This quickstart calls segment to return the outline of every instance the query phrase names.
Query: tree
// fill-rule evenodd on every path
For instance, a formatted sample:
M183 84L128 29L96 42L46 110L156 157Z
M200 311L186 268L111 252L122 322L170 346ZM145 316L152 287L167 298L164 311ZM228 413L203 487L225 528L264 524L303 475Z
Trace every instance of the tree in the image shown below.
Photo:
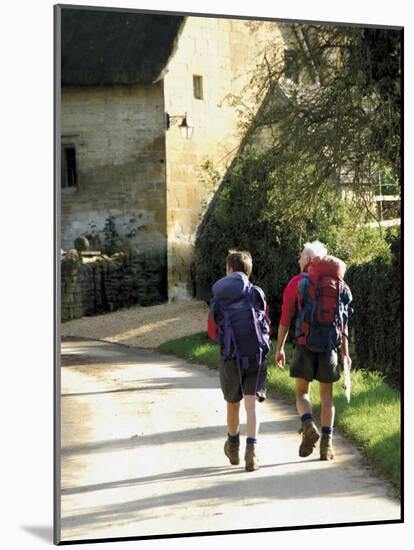
M370 194L376 194L379 173L383 172L391 175L398 192L400 183L401 157L401 30L338 26L293 24L283 26L283 34L290 47L283 52L275 46L269 47L251 83L257 102L263 105L258 113L244 110L243 123L253 142L259 133L267 137L259 142L262 149L267 149L269 154L268 170L283 170L290 175L295 174L295 190L305 200L312 201L318 188L329 180L332 184L346 183L363 204L368 205Z
M330 252L341 257L350 264L367 260L388 252L388 246L380 232L365 226L370 210L369 196L375 193L378 174L383 170L390 182L399 182L401 158L400 143L401 70L400 66L401 32L397 30L370 29L321 25L282 25L284 36L290 45L285 55L271 44L249 87L261 108L256 113L241 105L241 120L247 134L244 144L218 189L198 230L194 266L197 294L199 298L208 298L211 285L222 273L228 248L246 248L254 254L253 279L264 289L272 305L274 319L278 318L283 287L297 268L297 257L305 240L320 239L326 243ZM344 180L351 191L345 201L342 184Z

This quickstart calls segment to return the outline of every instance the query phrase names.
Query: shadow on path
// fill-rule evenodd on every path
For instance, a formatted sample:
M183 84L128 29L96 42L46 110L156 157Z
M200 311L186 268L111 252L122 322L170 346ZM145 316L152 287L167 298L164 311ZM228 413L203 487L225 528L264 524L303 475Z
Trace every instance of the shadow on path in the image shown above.
M156 483L163 481L172 481L182 479L196 479L223 476L223 475L230 476L236 474L240 474L240 469L231 469L227 466L213 467L191 468L157 475L121 480L70 488L62 489L62 495L70 495L95 491L125 487L129 487L135 485ZM316 457L311 459L281 463L269 464L261 465L260 469L263 471L268 468L281 467L299 463L314 462L320 462Z
M77 393L71 393L61 394L61 398L68 397L83 397L88 396L110 394L128 392L153 391L159 391L165 389L171 389L175 387L173 384L160 384L158 385L150 386L132 387L116 389L91 392Z
M146 435L141 435L135 434L128 438L104 440L63 447L61 450L61 456L76 455L85 455L100 452L111 452L115 450L125 450L134 448L145 445L160 445L169 443L192 442L209 440L224 437L227 432L227 427L224 425L186 429ZM292 433L292 424L293 420L277 420L269 422L261 422L260 434L270 433L274 433L275 437L281 438L283 433Z
M239 479L233 481L224 479L211 486L150 497L93 508L90 512L70 516L62 519L62 528L74 528L87 525L95 527L100 524L112 523L119 521L123 522L144 520L149 510L152 520L154 516L153 511L158 508L180 505L212 508L231 501L235 505L254 506L268 501L282 499L287 500L308 498L309 499L319 499L323 497L357 496L362 495L368 499L370 495L365 486L360 489L345 488L337 483L337 467L333 466L320 472L311 471L298 473L298 472L276 476L274 475L259 478L255 476L249 479L247 473L242 485ZM310 478L319 478L318 489L318 495L315 494L315 483L309 483ZM227 468L227 475L232 471ZM209 475L208 467L205 472ZM376 496L374 491L371 496Z

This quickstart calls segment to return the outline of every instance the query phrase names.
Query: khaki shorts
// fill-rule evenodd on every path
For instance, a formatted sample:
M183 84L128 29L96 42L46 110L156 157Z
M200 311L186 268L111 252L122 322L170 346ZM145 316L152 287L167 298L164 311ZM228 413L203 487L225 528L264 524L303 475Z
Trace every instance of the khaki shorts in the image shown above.
M264 360L260 369L256 361L246 369L240 367L240 373L236 360L225 360L221 358L219 364L219 371L220 383L224 398L228 402L238 403L243 397L243 394L250 395L257 395L260 402L264 401L266 397L266 389L267 367L266 359Z
M310 382L315 379L320 382L325 383L332 383L340 379L340 370L337 351L333 351L329 353L320 353L311 351L304 345L297 344L295 347L292 362L290 366L290 377L302 378Z

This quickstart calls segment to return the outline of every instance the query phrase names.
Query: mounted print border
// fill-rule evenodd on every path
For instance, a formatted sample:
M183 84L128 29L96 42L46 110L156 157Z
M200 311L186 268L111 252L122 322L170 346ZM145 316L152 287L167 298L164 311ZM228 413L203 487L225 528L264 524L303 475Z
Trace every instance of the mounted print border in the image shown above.
M55 343L54 398L55 442L54 544L71 544L320 528L403 522L403 403L401 254L403 207L403 27L241 16L66 5L54 6L55 86ZM277 337L287 282L298 273L297 259L307 240L327 243L329 253L344 259L348 267L345 279L352 289L354 314L350 321L351 397L348 404L340 379L333 387L335 460L320 460L318 447L310 457L298 456L301 406L289 373L294 335L287 334L285 370L277 368L272 347L266 365L267 400L261 404L241 393L244 403L235 414L235 399L223 400L219 371L219 347L211 339L211 286L225 274L228 250L249 250L253 258L252 282L265 293L274 346L280 351ZM241 439L239 463L231 464L222 449L236 415ZM326 385L314 381L311 394L314 417L326 429ZM245 468L245 435L259 456L258 469ZM258 442L248 436L254 423Z

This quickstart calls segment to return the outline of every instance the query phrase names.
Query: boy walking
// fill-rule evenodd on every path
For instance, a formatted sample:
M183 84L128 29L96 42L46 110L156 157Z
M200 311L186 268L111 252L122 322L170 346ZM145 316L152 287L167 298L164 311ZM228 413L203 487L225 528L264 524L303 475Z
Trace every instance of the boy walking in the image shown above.
M340 349L343 363L350 368L351 364L348 347L348 321L352 311L349 305L352 299L350 290L343 280L346 267L342 261L332 256L327 256L327 248L318 241L305 244L299 259L300 274L291 279L284 290L282 312L279 325L275 359L276 364L283 369L285 365L284 345L292 319L296 316L295 333L295 347L293 359L290 368L290 376L296 379L296 407L302 423L302 439L299 449L299 456L305 457L310 455L320 437L320 433L313 419L310 398L311 383L314 379L319 382L321 409L320 460L332 460L335 455L332 442L335 409L333 401L333 383L340 379L340 369L338 361L338 353Z
M217 341L220 345L219 375L222 392L227 404L227 419L228 437L224 446L224 452L232 465L240 464L239 452L240 448L240 402L244 397L247 425L247 435L245 455L245 469L250 472L259 468L256 451L259 422L256 407L256 401L263 402L266 396L266 380L267 374L266 355L270 348L270 324L267 314L267 306L262 289L251 284L249 280L253 265L251 256L249 252L230 250L226 262L226 276L218 280L212 287L212 299L210 303L210 315L216 325Z

